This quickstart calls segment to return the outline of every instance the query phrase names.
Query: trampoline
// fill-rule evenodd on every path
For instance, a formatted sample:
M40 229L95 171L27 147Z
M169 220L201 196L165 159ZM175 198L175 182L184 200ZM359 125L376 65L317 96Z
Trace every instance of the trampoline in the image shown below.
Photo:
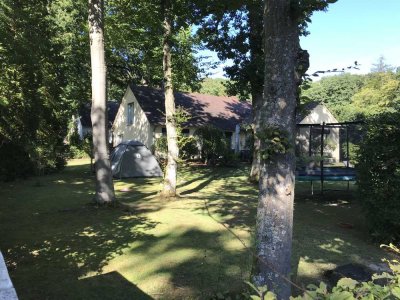
M296 171L296 180L304 182L305 181L309 181L311 184L311 193L314 194L314 181L321 181L321 194L324 190L324 181L347 181L347 191L350 187L350 181L356 181L356 172L354 168L340 167L324 167L322 173L320 168Z
M321 132L320 137L320 157L324 157L324 137L326 129L333 128L346 129L346 160L342 162L346 165L342 167L334 166L326 166L323 158L319 163L319 167L301 169L296 171L296 181L310 181L311 185L311 193L314 194L314 187L313 185L314 181L320 181L321 185L320 184L321 193L324 193L324 181L343 181L347 182L347 190L349 190L350 181L356 181L356 170L350 165L349 142L349 126L362 123L360 120L355 122L333 123L311 124L298 124L297 127L308 127L310 131L309 134L310 139L309 144L309 157L312 157L311 142L311 130L316 130Z

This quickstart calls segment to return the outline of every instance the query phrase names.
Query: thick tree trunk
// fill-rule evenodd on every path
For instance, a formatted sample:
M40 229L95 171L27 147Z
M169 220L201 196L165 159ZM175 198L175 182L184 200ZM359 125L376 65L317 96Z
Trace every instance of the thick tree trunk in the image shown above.
M257 136L258 129L260 128L260 112L259 108L262 100L262 94L254 94L252 103L253 109L253 122L252 127L254 139L252 159L251 172L250 170L249 180L254 183L258 183L259 181L260 167L260 152L259 154L260 146L260 141L258 137Z
M106 93L106 69L104 53L104 44L103 21L104 5L103 0L89 0L89 27L90 45L91 59L92 81L92 101L91 116L93 132L93 148L96 174L95 178L96 184L95 201L100 204L109 203L115 200L115 197L109 158L107 136L107 116Z
M177 167L177 163L179 152L177 141L177 132L174 120L175 110L175 104L173 90L172 76L171 53L172 26L171 24L172 20L171 13L171 4L170 0L163 0L162 3L164 15L163 27L164 29L163 52L163 69L164 73L165 105L166 126L167 136L167 143L168 147L167 164L165 172L164 182L162 194L165 196L172 197L176 195Z
M249 36L250 58L254 74L251 75L250 84L252 98L253 114L253 122L252 126L254 138L253 159L249 178L251 182L259 182L260 162L259 150L260 142L256 135L258 129L260 125L259 122L260 118L259 107L262 102L264 81L264 70L263 61L264 63L262 38L263 32L263 6L262 1L257 0L253 0L248 3L249 19L249 28L250 32Z
M299 41L298 26L290 10L290 0L265 0L264 23L265 42L264 46L265 62L264 100L260 108L261 127L277 127L288 133L292 149L284 154L276 154L266 161L261 161L261 168L259 186L259 201L257 215L257 253L259 257L255 271L255 283L259 285L266 285L278 295L278 299L289 299L291 289L289 284L282 277L290 278L291 245L292 237L295 159L294 152L295 124L295 115L297 88L297 83L295 71ZM261 140L261 150L265 148L265 143Z

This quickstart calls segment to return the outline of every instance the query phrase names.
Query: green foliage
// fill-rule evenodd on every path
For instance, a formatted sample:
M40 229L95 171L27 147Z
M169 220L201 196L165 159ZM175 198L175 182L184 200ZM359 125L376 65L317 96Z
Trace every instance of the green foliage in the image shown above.
M389 71L383 72L376 72L365 75L358 75L344 74L335 76L325 77L318 82L312 83L309 88L303 87L301 94L301 99L302 105L311 101L324 102L339 121L348 121L360 119L373 115L397 110L400 106L400 79L398 75Z
M200 93L205 94L219 96L227 96L226 84L228 83L228 79L216 78L206 78L202 81L200 91Z
M399 109L400 105L400 81L394 73L373 73L366 75L364 84L362 89L352 97L352 105L357 113L366 117L387 112L393 112Z
M155 138L154 147L154 153L156 153L159 157L168 155L167 154L168 149L167 142L167 138L166 136L162 136L156 139Z
M199 151L196 138L192 136L181 136L178 140L179 154L182 159L190 159L199 155Z
M319 81L311 84L310 88L301 90L301 102L306 103L315 101L324 103L339 121L348 121L356 118L356 114L354 110L350 105L352 97L361 89L364 83L364 76L360 75L342 74L323 78Z
M214 1L204 1L203 7L200 4L200 10L204 16L200 23L198 33L209 49L217 52L220 60L225 60L229 59L233 60L233 64L224 68L224 70L230 80L226 85L226 90L229 95L237 95L242 99L248 99L255 94L261 94L263 86L264 63L262 40L262 30L263 26L262 21L263 5L263 1L246 0L236 1L222 0L216 5Z
M359 162L358 167L358 175L360 199L365 209L368 224L371 232L376 239L382 241L400 241L400 194L398 190L400 183L400 159L399 155L400 151L400 115L398 111L397 113L388 113L376 116L370 119L366 124L366 134L362 143L361 143L358 155Z
M197 142L195 138L191 136L186 136L182 133L183 125L190 119L189 115L182 107L178 107L175 112L173 116L173 122L175 126L178 141L179 155L181 159L189 159L197 155L198 155L198 151ZM167 136L162 136L157 138L154 144L154 152L161 158L166 158L168 150Z
M330 292L326 283L321 282L319 286L315 285L308 285L307 289L302 295L295 297L290 297L291 300L349 300L362 299L366 300L373 299L400 299L400 261L395 259L391 261L386 260L392 273L373 274L371 281L365 282L359 282L350 278L341 278ZM249 282L248 284L256 294L247 298L257 300L266 299L276 300L276 296L265 286L257 287ZM392 244L388 246L383 246L394 252L395 254L400 255L400 249Z
M14 1L4 0L0 7L0 71L2 75L0 79L0 140L6 144L11 144L20 150L16 152L22 156L17 161L24 161L28 165L34 166L29 170L41 173L60 168L64 165L68 149L64 145L63 140L67 132L67 125L71 110L71 99L68 95L68 72L66 66L67 59L64 51L66 47L59 38L58 24L54 22L53 10L43 1ZM8 170L14 174L19 174L18 170Z
M208 163L215 164L217 160L221 157L232 158L229 153L231 153L230 145L230 141L225 135L223 131L211 125L206 125L197 129L195 133L201 149L201 157Z
M138 0L121 1L117 0L108 0L105 7L106 11L105 21L106 31L106 58L108 70L108 76L111 82L111 99L121 99L128 83L140 84L145 83L150 86L163 86L163 50L162 46L163 36L162 22L163 14L160 1ZM185 5L184 1L175 1L173 7L174 21L172 30L173 34L172 41L172 72L174 89L184 91L197 91L200 87L200 77L202 73L201 58L195 55L200 41L193 35L189 20L193 12Z
M269 161L274 155L283 154L287 153L291 149L289 136L288 132L280 128L275 126L265 127L259 130L260 131L256 134L260 141L262 146L260 150L261 159Z
M34 166L30 159L28 154L23 147L15 143L9 142L0 146L0 158L1 156L0 165L0 181L11 181L17 178L25 178L34 172Z
M350 164L354 166L358 165L358 160L359 162L358 156L360 145L352 142L349 142L349 156L348 156L347 151L347 147L346 143L342 143L341 148L342 148L341 150L343 154L343 156L347 161L347 157L349 157L350 155Z

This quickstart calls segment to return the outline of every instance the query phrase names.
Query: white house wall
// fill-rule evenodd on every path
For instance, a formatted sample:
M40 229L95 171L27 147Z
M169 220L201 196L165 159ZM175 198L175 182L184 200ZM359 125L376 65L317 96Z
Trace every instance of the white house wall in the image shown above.
M299 124L311 124L334 123L338 123L337 119L333 116L331 112L323 105L317 105ZM332 151L328 151L331 157L335 162L340 162L340 139L339 135L340 129L338 128L330 128L326 128L331 130L327 137L325 141L330 140L335 147ZM301 153L308 155L309 143L309 137L310 127L301 127L298 129L296 142L301 149L302 149Z
M152 126L149 122L144 112L140 106L130 87L128 87L126 92L123 98L115 119L113 126L114 146L118 145L120 142L130 140L136 140L141 142L145 145L150 149L153 143L153 131ZM128 126L127 122L127 108L128 104L133 102L133 124Z

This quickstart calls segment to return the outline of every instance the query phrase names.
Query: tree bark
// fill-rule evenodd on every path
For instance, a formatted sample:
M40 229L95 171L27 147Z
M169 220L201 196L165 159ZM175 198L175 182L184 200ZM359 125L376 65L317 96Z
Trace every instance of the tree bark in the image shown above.
M292 149L286 153L276 154L268 160L262 160L261 165L259 187L259 198L257 214L257 253L259 258L256 264L254 280L257 285L266 285L276 293L279 299L289 299L291 291L290 286L282 277L290 278L291 244L292 239L295 159L294 153L295 125L295 115L297 88L297 83L295 70L299 41L298 25L290 9L291 0L265 0L264 17L264 32L265 40L264 44L265 64L264 95L263 101L260 107L260 113L261 127L277 127L288 134ZM261 141L261 150L265 149L265 142Z
M250 59L254 74L250 78L250 83L253 111L253 122L252 126L254 138L253 153L253 159L249 178L251 182L258 182L259 178L260 162L259 150L260 142L256 135L257 134L257 130L260 126L259 121L260 119L259 108L262 101L263 94L264 78L263 61L264 63L262 38L263 32L263 6L261 1L257 0L253 0L248 2L249 22L249 37Z
M170 0L162 0L162 7L164 15L163 27L164 31L163 48L163 61L164 83L165 105L166 128L167 134L167 143L168 149L167 160L167 164L165 172L162 194L168 197L174 197L176 194L177 170L177 163L179 152L177 141L177 132L174 120L175 110L175 104L173 90L172 74L171 53L172 25L172 9Z
M253 122L252 127L254 139L253 146L252 163L249 178L250 182L256 183L259 182L260 166L260 141L257 135L258 131L260 127L260 112L259 108L262 100L262 94L254 94L252 102L253 112Z
M109 157L107 137L107 114L106 91L106 70L104 48L104 4L103 0L89 0L89 15L88 19L89 23L90 50L91 56L92 84L92 100L91 115L93 135L93 145L96 189L94 199L98 204L110 203L115 200L115 196Z

